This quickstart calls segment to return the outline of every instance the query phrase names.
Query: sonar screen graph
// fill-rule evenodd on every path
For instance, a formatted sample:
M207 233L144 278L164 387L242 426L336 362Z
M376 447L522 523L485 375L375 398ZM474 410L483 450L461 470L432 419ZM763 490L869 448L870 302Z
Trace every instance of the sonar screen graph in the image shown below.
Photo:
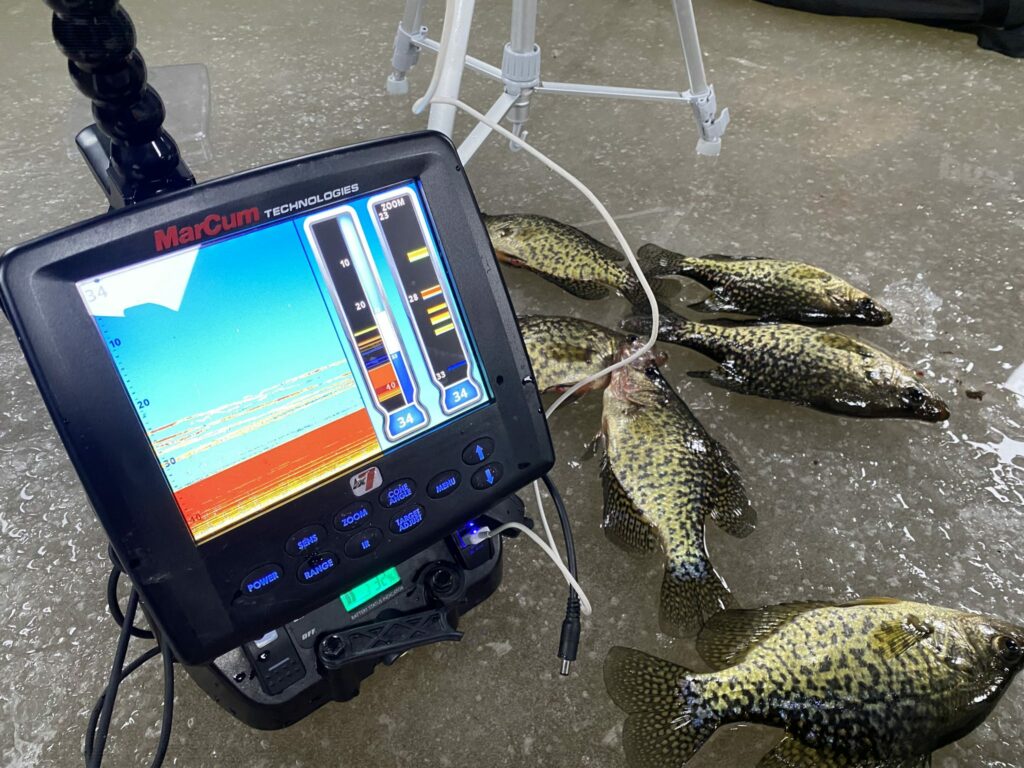
M149 260L78 282L79 294L95 322L192 535L200 543L302 494L485 401L486 385L466 327L442 261L430 268L444 305L445 320L459 348L422 343L423 319L406 294L410 278L396 270L374 226L375 215L366 197L329 210L298 217ZM421 233L432 260L443 258L424 219ZM412 181L393 190L420 204L418 184ZM460 381L473 396L454 401L445 393ZM437 377L442 363L452 378Z

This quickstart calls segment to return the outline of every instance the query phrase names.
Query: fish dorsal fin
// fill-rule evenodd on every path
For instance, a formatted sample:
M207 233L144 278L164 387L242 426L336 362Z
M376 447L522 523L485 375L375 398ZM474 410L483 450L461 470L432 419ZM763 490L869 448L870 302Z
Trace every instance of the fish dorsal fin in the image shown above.
M740 663L751 649L796 617L810 611L834 605L833 603L819 601L783 604L757 609L743 609L731 610L718 614L709 620L697 639L697 650L703 660L715 669L723 669Z
M558 277L534 270L543 277L567 292L578 298L586 300L595 300L607 297L611 290L601 282Z
M839 333L833 332L825 332L820 334L820 340L822 344L833 349L857 354L866 359L875 357L874 351L866 345L854 339Z
M872 632L871 640L882 657L888 659L896 658L930 637L934 634L934 627L915 615L909 613L900 619L883 623Z
M699 258L715 261L721 261L725 262L732 261L754 261L767 260L766 257L747 255L731 255L714 253L705 255Z
M604 496L604 513L602 526L607 538L617 546L628 552L636 554L648 554L655 551L660 544L656 528L646 520L625 492L606 458L602 464L601 473Z

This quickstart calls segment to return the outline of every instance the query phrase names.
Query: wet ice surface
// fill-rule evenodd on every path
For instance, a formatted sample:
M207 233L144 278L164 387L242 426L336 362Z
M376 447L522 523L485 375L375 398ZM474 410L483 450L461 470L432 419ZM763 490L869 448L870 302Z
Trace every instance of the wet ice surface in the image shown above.
M849 330L923 369L955 414L947 425L852 420L726 393L684 376L708 363L695 354L672 348L668 371L704 425L733 453L760 514L759 530L742 542L708 529L712 558L744 604L882 594L960 606L1023 622L1024 340L1021 336L1024 140L1019 129L1021 63L978 51L969 37L886 22L837 21L787 12L741 0L697 4L711 78L735 117L721 159L697 159L688 109L538 96L530 137L594 187L635 243L647 238L678 250L740 252L805 259L851 279L892 306L893 327ZM573 678L559 679L554 654L565 594L550 566L524 542L509 547L503 589L463 621L464 642L417 651L369 680L355 704L329 706L285 732L254 733L215 706L181 672L169 766L351 766L621 766L621 714L605 699L599 666L609 645L627 644L695 665L691 644L659 635L655 621L660 565L625 558L601 535L597 462L581 458L601 416L599 397L590 397L556 416L551 426L560 459L555 473L575 521L582 575L596 607ZM77 763L86 714L106 678L116 633L103 608L104 541L5 324L0 332L0 757L3 766L65 766ZM193 165L206 178L307 152L420 127L404 100L387 101L382 90L399 3L306 2L300 15L285 3L131 4L150 65L203 61L210 69L214 101L213 158ZM15 0L0 10L0 92L11 107L0 145L0 240L6 245L103 211L86 168L65 157L63 108L74 96L38 2ZM580 0L543 9L545 72L554 79L664 86L677 83L678 56L668 3ZM531 160L492 142L469 167L482 209L540 211L572 223L596 219L577 194ZM936 757L941 766L1024 766L1024 681L1017 681L986 725ZM126 684L112 736L115 763L144 765L156 740L160 690L155 665ZM506 273L516 305L524 312L571 313L612 324L626 312L626 302L582 303L531 275ZM777 736L764 728L732 728L714 738L691 765L751 767ZM475 53L496 61L505 23L481 3ZM468 100L481 107L497 94L473 75L466 78ZM413 75L413 92L426 86L428 66ZM602 225L586 228L607 240Z

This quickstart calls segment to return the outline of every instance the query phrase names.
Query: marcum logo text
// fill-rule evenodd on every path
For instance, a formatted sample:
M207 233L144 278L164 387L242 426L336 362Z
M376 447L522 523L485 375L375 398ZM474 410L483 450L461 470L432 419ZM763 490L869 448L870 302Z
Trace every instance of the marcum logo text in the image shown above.
M227 215L211 214L196 224L179 227L175 225L154 232L155 248L158 252L199 241L208 238L236 229L254 224L261 220L261 211L254 207L246 210L237 211Z

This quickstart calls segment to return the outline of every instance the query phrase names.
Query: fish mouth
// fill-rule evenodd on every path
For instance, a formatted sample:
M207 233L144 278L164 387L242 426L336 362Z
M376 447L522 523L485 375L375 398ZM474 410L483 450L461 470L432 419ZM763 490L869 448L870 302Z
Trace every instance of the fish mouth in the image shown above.
M947 421L951 415L947 405L941 400L935 399L922 408L918 413L919 417L928 422L935 423Z
M514 267L522 268L526 266L525 262L518 258L504 251L495 248L495 253L497 260L501 263Z
M891 324L893 320L893 316L889 310L875 303L870 299L866 299L858 303L856 311L852 315L853 319L862 324L872 326L882 326Z

